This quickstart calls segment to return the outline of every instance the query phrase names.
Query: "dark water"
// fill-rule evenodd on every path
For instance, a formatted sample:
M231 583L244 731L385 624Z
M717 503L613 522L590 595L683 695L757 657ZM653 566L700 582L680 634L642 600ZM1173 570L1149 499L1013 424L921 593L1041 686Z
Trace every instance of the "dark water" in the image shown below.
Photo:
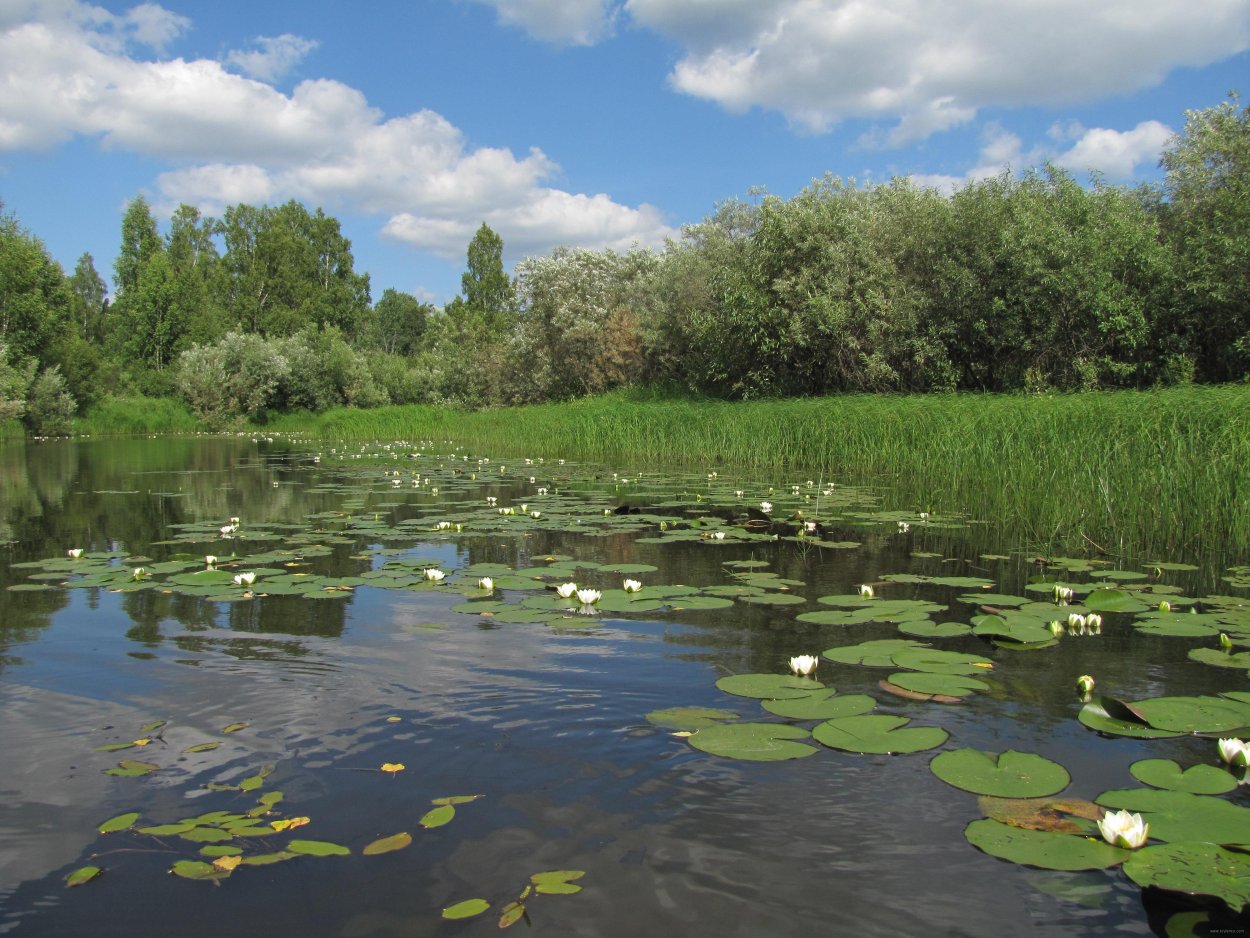
M597 628L558 630L543 624L497 624L450 610L464 599L455 592L358 589L341 601L274 596L226 605L196 597L89 589L0 593L0 933L26 936L463 935L495 933L497 912L538 870L584 869L581 894L533 897L524 931L548 935L869 936L1079 936L1161 934L1172 907L1114 870L1070 875L1033 870L987 857L963 840L964 825L982 815L975 796L947 787L927 770L932 753L865 757L826 749L801 760L764 765L706 755L645 720L650 711L687 704L732 709L759 720L758 703L719 692L713 682L728 673L783 672L788 656L898 634L893 626L814 627L794 620L821 595L848 592L887 573L986 575L1000 592L1019 591L1034 570L1020 544L979 542L976 528L901 534L888 523L841 531L858 549L802 549L794 544L639 544L635 534L553 532L397 539L336 535L317 573L357 573L382 564L377 547L436 559L449 573L484 560L524 567L553 553L601 563L654 563L647 583L724 584L726 560L754 559L797 581L808 605L662 613L654 618L605 618ZM412 518L417 505L482 497L472 486L433 497L392 490L358 463L312 462L309 447L241 438L29 444L0 450L0 537L9 541L0 586L26 582L32 570L8 564L62 556L69 545L161 560L187 546L162 544L180 524L240 517L296 525L327 512ZM949 730L947 746L1036 752L1064 764L1074 777L1067 798L1135 785L1127 766L1145 757L1212 763L1214 743L1192 738L1146 741L1104 738L1078 724L1074 677L1087 672L1124 699L1244 688L1244 674L1188 662L1192 639L1148 638L1109 614L1102 633L1034 653L1003 652L969 636L934 643L993 657L992 691L956 705L906 701L881 692L878 671L824 664L820 676L843 693L873 693L880 709ZM257 793L206 791L207 783L233 783L271 764L264 790L282 790L284 815L312 818L301 834L351 847L352 857L305 858L237 871L218 885L168 875L172 863L196 853L177 839L95 832L104 819L135 810L151 825L218 809L247 811ZM416 825L435 797L480 793L447 826L424 832ZM946 619L968 620L957 589L897 585L889 595L951 603ZM96 752L154 720L168 721L161 738L141 750ZM464 922L443 922L441 908L476 895L491 900L495 912ZM371 840L401 831L414 834L410 848L378 857L359 854ZM125 757L158 762L160 771L139 779L102 774ZM71 890L65 875L89 862L105 868L103 878ZM1172 577L1187 590L1215 575L1207 570ZM182 752L210 738L224 744L210 753ZM490 488L505 505L513 488L498 481ZM393 777L376 770L385 761L407 766ZM517 498L534 488L518 475Z

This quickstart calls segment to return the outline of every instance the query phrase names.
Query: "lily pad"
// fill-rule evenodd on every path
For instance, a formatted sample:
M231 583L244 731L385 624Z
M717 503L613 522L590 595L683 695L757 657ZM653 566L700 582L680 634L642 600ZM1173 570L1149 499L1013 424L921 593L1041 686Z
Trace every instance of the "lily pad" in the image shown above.
M715 685L723 691L739 696L760 699L796 699L806 696L816 690L822 689L825 685L811 678L771 674L742 674L728 676L718 680Z
M788 719L805 720L826 720L868 713L876 707L875 698L864 694L836 696L831 688L802 698L782 700L769 700L762 703L763 708L769 712Z
M1169 842L1200 841L1212 843L1250 845L1250 808L1239 806L1223 799L1186 792L1138 788L1104 792L1095 799L1100 805L1142 813L1143 819L1149 823L1151 838Z
M927 673L921 672L898 672L888 677L888 682L893 685L915 693L958 698L989 689L989 685L971 676Z
M1193 895L1214 896L1222 900L1234 911L1242 911L1250 902L1250 856L1240 852L1229 851L1213 843L1184 842L1149 846L1134 852L1124 865L1124 871L1132 881L1143 887L1153 887Z
M467 919L483 913L490 909L490 904L487 900L480 898L474 898L459 902L447 907L442 910L442 918L451 920Z
M752 761L779 761L810 756L817 751L815 747L796 741L811 736L806 730L783 723L736 723L716 726L701 729L688 738L688 742L695 748L715 755Z
M1183 735L1179 732L1156 729L1141 722L1126 720L1116 716L1112 716L1108 709L1110 698L1096 698L1084 705L1078 715L1078 721L1090 729L1107 734L1144 739L1155 739L1173 737Z
M382 854L399 850L408 847L412 842L412 835L406 832L402 832L390 836L377 839L363 848L362 854L368 856Z
M892 668L896 667L893 656L900 651L929 648L925 643L909 639L884 639L864 642L857 645L836 647L824 650L821 655L828 660L840 663L860 665L870 667Z
M935 776L950 785L976 794L1010 798L1038 798L1053 795L1067 787L1071 780L1069 773L1063 766L1039 755L1008 750L1000 754L967 748L939 753L930 763L930 768Z
M84 866L70 873L66 878L66 885L70 887L81 886L93 880L101 875L103 871L100 867L94 866Z
M830 720L820 724L812 731L812 736L825 746L846 751L867 754L911 753L937 747L944 743L950 734L938 727L906 727L909 719L901 716L880 714L867 714Z
M1023 865L1052 870L1071 871L1103 869L1122 863L1132 855L1132 851L1079 835L1032 830L1012 826L993 819L981 819L971 822L965 829L965 837L971 844L989 855Z
M1184 771L1174 760L1158 759L1148 759L1136 762L1130 766L1130 773L1138 780L1155 788L1209 795L1225 793L1237 789L1237 781L1228 771L1209 765L1195 765Z
M728 710L693 706L691 707L676 707L653 711L645 716L647 721L654 725L671 729L691 731L729 721L738 720L739 714Z
M292 840L287 846L287 850L297 854L322 857L331 856L343 856L350 855L350 849L344 846L330 842L306 840Z
M958 674L969 675L982 673L992 668L993 662L989 659L978 655L922 648L899 651L892 656L893 663L901 668L937 674Z

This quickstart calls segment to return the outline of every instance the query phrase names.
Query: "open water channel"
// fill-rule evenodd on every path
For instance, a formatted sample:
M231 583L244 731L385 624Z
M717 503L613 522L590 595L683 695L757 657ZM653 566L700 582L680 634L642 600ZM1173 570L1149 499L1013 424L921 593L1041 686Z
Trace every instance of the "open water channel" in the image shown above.
M1226 773L1214 737L1232 734L1227 713L1215 732L1113 732L1081 722L1080 674L1121 702L1176 695L1206 699L1247 689L1246 670L1190 657L1246 635L1247 571L1193 558L1042 557L997 526L935 516L835 480L695 474L493 458L434 440L360 447L232 437L27 443L0 452L0 935L31 936L367 936L495 934L512 901L525 906L513 929L553 936L1070 936L1238 933L1247 923L1223 904L1137 884L1118 863L1085 870L1042 869L975 847L964 833L973 820L1014 814L934 775L929 762L944 751L1025 752L1062 766L1070 778L1021 824L1092 844L1089 803L1109 791L1147 789L1130 768L1149 758ZM942 731L915 752L862 753L809 736L824 719L785 717L716 682L738 674L788 675L788 660L886 639L949 653L935 668L847 655L822 660L814 679L854 703L844 713L888 715ZM730 742L728 756L695 748L701 724L761 722L797 727L790 758L763 762L778 741ZM905 693L916 673L972 678L960 693ZM1097 589L1105 610L1098 630L1065 625ZM1250 815L1245 785L1203 795ZM996 609L1016 636L969 633ZM555 593L566 581L602 594L588 605ZM1065 623L1057 642L1043 642L1028 619ZM452 921L442 911L474 898L488 910ZM1177 631L1158 603L1190 616L1195 628ZM1077 586L1070 608L1054 601L1053 583ZM1240 812L1224 825L1241 843ZM542 889L530 877L560 870Z

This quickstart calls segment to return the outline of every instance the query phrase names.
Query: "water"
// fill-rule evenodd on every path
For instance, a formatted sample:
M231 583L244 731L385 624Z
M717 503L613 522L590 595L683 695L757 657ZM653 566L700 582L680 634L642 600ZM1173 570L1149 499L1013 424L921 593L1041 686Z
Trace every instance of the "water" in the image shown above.
M784 541L654 543L656 524L603 521L603 507L682 500L696 517L716 499L697 500L698 479L612 480L612 469L477 466L475 461L392 459L349 459L304 445L233 438L28 444L0 450L0 536L9 540L0 585L38 582L39 567L10 565L62 557L68 547L114 552L118 570L157 565L176 554L306 552L302 567L265 566L327 576L360 576L395 560L428 559L450 573L446 588L385 589L362 585L334 600L276 595L230 603L158 589L119 593L104 587L0 592L0 935L364 935L493 934L499 910L539 870L585 870L582 893L529 898L529 929L543 935L1076 936L1162 934L1172 906L1115 871L1048 873L993 859L966 843L962 829L981 814L976 796L948 787L927 770L932 753L865 757L822 748L807 759L771 764L708 756L645 719L652 710L705 705L768 720L756 701L723 694L713 683L727 673L784 672L788 656L899 634L893 625L821 626L796 621L822 595L847 593L890 572L987 577L998 592L1020 591L1037 570L1019 544L987 543L987 529L915 525L903 534L870 492L839 493L842 520L827 538L860 542L859 548L819 549ZM900 700L877 687L886 672L823 663L819 676L842 693L872 693L879 709L950 731L948 748L1015 749L1047 755L1071 771L1070 799L1135 785L1127 766L1149 756L1212 763L1215 743L1194 737L1151 741L1101 737L1077 723L1076 675L1089 672L1122 699L1242 688L1245 675L1188 661L1192 640L1144 636L1109 614L1101 636L1071 637L1042 652L1005 652L970 636L933 642L993 658L992 691L953 705ZM726 562L752 560L793 581L805 605L673 610L548 626L454 612L477 582L456 572L487 561L521 569L556 555L603 564L652 564L644 583L713 586L736 582ZM261 792L279 790L278 815L311 819L296 835L349 846L351 857L301 857L267 867L241 867L220 883L187 881L166 872L200 848L178 838L96 833L102 821L132 810L149 826L217 810L247 812ZM950 604L937 621L966 621L973 611L956 588L889 583L879 593ZM480 794L436 830L417 825L435 798ZM485 496L544 509L538 521L490 520ZM480 895L493 911L468 922L443 922L441 908ZM379 856L361 856L366 843L403 830L414 835L411 847ZM167 720L152 744L112 753L96 749ZM153 775L128 779L103 774L125 757L159 764ZM212 538L184 525L221 523L240 516L243 539ZM1216 570L1169 575L1190 594L1219 579ZM234 785L270 765L273 770L256 791L211 791L206 784ZM99 880L67 889L64 877L89 862L106 870ZM750 490L776 485L779 516L791 480L740 480ZM435 518L473 516L463 532L435 532ZM413 472L436 472L440 493L409 485ZM609 589L621 576L590 572L581 579ZM560 496L536 494L545 480ZM211 740L219 749L185 753Z

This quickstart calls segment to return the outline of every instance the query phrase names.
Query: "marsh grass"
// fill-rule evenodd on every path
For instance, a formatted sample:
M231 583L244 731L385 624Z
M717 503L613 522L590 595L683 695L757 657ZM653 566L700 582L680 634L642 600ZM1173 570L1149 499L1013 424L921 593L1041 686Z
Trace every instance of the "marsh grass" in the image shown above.
M883 486L891 506L938 512L967 512L1041 548L1165 555L1246 554L1250 542L1250 386L1217 386L1054 395L850 395L815 399L733 402L619 393L562 404L470 412L430 407L392 407L366 411L341 409L296 421L278 421L272 428L304 431L324 439L447 440L490 457L562 457L638 467L695 467L766 475L784 483L821 474L829 481Z
M168 434L197 432L205 429L180 400L169 398L134 397L130 398L109 398L99 401L74 421L74 433L90 435Z

